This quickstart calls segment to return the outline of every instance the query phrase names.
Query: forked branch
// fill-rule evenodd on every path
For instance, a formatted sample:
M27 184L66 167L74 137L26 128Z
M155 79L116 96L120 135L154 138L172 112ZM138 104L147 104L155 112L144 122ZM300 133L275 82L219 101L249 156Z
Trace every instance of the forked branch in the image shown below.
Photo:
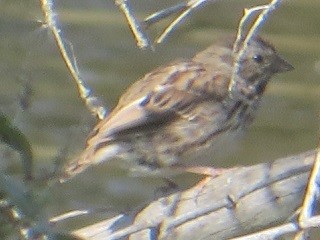
M282 0L273 0L270 4L266 5L258 6L248 9L244 9L244 14L239 23L237 36L233 47L234 63L232 78L229 85L229 90L233 95L237 96L237 84L239 79L235 78L238 74L240 68L240 64L244 57L245 50L247 49L249 41L256 36L261 28L273 11L277 9L281 5ZM255 16L257 12L261 12L250 27L248 27L249 23L253 16Z

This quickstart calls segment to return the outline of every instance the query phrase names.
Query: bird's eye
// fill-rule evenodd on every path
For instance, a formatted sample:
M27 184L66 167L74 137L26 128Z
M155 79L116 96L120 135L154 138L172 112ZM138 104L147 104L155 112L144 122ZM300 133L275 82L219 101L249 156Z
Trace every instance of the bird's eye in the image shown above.
M263 61L263 57L259 54L253 56L253 60L257 63L262 63Z

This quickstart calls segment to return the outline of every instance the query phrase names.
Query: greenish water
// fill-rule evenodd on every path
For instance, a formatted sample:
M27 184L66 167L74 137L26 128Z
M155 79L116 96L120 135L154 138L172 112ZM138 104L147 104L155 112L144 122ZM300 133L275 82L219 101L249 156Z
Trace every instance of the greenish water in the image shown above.
M38 174L51 167L55 158L64 147L68 146L68 159L74 157L82 148L87 134L95 122L80 100L74 84L58 52L54 41L49 31L38 22L42 17L38 1L34 0L22 1L0 0L0 71L1 75L0 110L8 115L29 139L34 151L36 171ZM248 165L271 160L315 148L319 132L320 86L320 14L320 2L316 0L302 1L286 1L281 8L274 13L263 29L263 35L274 44L282 55L295 66L295 71L275 77L267 90L264 101L256 120L244 136L226 146L225 154L219 154L217 161L218 166ZM112 108L123 91L129 84L157 66L180 57L188 57L209 45L221 33L234 32L243 7L252 5L252 2L228 1L209 6L196 12L162 45L157 47L155 52L142 51L137 48L123 17L111 1L64 0L56 1L59 23L65 37L72 42L82 76L106 105ZM110 205L114 209L129 209L154 196L154 191L159 185L159 181L125 177L121 172L112 172L108 169L99 167L64 185L54 185L46 196L49 201L45 201L44 208L49 217L71 209L105 207ZM140 17L164 7L173 5L174 1L140 1L132 1ZM29 108L21 110L18 99L26 83L30 84L32 91ZM20 174L20 160L13 159L1 164L0 168L8 174ZM165 24L159 23L150 30L151 35L159 33ZM3 156L8 156L8 149L4 148Z

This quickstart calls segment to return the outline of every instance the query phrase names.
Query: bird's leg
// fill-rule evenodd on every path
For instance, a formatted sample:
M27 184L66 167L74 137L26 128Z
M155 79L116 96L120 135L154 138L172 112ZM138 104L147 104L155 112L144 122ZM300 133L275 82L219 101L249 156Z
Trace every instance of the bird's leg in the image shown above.
M225 170L230 170L226 168L215 168L208 166L190 166L176 165L171 167L173 168L173 169L178 171L179 172L195 173L194 174L209 176L207 177L213 178L217 177L222 174Z
M166 196L175 192L178 190L179 190L179 186L171 179L167 178L163 178L163 180L165 184L165 186L162 186L156 189L155 194L156 199L158 199L160 197Z
M207 177L214 178L222 174L224 170L227 170L223 168L215 168L207 166L191 166L189 167L181 167L181 171L182 170L186 172L202 175L209 176Z
M182 172L194 173L195 174L204 175L205 177L198 182L193 188L195 189L199 189L197 195L196 193L197 197L194 199L198 199L198 196L202 193L208 182L217 177L223 173L228 170L230 170L230 168L215 168L207 166L175 166L176 169Z

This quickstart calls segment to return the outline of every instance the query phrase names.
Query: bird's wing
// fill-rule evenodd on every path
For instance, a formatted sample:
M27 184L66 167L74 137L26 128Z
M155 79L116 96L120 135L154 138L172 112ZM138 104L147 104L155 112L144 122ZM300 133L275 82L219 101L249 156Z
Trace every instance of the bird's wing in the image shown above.
M106 119L102 120L94 129L88 138L86 149L78 159L67 166L65 170L65 175L62 180L67 179L81 172L91 165L102 161L106 159L110 156L114 156L121 149L115 144L107 144L128 132L134 131L138 133L140 129L146 127L150 130L157 129L161 125L169 124L171 119L176 117L189 119L189 112L200 101L204 101L209 98L216 98L223 95L216 89L227 89L227 87L216 87L223 83L227 84L224 77L216 70L191 60L177 62L167 66L156 69L134 84L123 94L117 106ZM109 146L104 148L106 144Z
M120 100L117 107L113 110L109 117L99 123L95 128L89 137L87 144L94 143L98 137L100 140L105 139L148 125L152 126L155 122L157 127L160 124L166 124L168 120L178 115L182 116L184 111L197 102L207 98L209 95L212 96L213 88L206 77L207 76L206 69L202 64L191 61L184 61L160 68L148 74L142 79L130 87ZM210 75L211 82L216 76ZM218 77L216 82L220 82Z

